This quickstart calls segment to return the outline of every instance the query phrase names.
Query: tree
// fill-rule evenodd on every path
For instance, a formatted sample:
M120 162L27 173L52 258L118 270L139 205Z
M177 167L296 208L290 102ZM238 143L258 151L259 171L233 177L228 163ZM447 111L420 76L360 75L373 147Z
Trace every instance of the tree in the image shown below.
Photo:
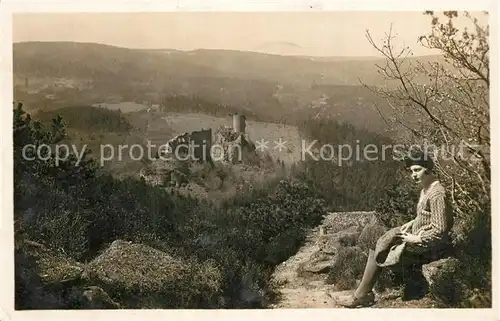
M385 65L377 65L379 71L385 78L390 86L385 87L364 85L386 100L393 110L393 114L386 117L392 125L409 133L408 143L428 143L437 159L437 167L444 180L451 185L452 197L458 213L465 215L472 210L486 213L490 203L490 168L489 88L490 82L489 59L489 25L482 26L478 19L467 12L446 11L441 16L431 11L423 13L432 17L430 34L419 37L418 42L426 48L439 51L443 56L434 61L422 62L406 59L413 55L408 46L400 50L395 48L392 27L381 44L377 44L367 29L366 36L371 45L385 57ZM461 30L454 25L457 18L465 19L472 26L472 30L466 27Z
M489 93L490 81L489 58L489 26L480 24L480 20L467 12L446 11L441 14L428 11L423 14L431 16L431 32L417 39L422 46L441 53L438 59L407 59L413 54L409 48L395 49L392 28L381 44L377 44L367 29L366 36L371 45L385 58L385 65L377 65L380 73L385 77L387 86L365 86L386 100L393 112L389 115L383 115L390 125L406 133L405 143L419 145L433 154L439 176L449 188L455 215L454 239L457 255L461 258L463 270L455 277L466 284L471 297L474 289L480 289L491 299L491 204L490 185L491 179ZM467 22L471 26L457 28L457 19Z

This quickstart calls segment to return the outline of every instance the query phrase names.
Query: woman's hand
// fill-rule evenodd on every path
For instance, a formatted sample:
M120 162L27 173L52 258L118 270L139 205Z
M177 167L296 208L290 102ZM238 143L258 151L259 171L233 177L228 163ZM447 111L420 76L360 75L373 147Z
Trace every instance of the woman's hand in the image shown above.
M395 237L399 237L402 241L409 243L417 244L421 244L422 242L420 235L411 234L406 232L398 232Z
M400 229L402 233L403 232L406 232L413 224L413 220L411 221L406 223L402 225Z

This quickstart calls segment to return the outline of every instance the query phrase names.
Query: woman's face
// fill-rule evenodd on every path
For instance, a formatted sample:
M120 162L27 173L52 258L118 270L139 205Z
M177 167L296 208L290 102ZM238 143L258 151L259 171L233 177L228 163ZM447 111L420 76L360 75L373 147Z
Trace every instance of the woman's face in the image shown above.
M426 174L425 173L426 170L425 167L418 165L412 165L410 168L411 173L411 177L416 183L420 184L424 183Z

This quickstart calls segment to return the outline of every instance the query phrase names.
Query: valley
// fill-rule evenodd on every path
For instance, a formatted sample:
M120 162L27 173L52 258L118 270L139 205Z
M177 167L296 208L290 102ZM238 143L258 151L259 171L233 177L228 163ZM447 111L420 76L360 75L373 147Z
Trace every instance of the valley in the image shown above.
M381 62L376 59L351 60L347 59L317 59L309 57L295 57L223 50L169 51L137 50L90 43L48 42L14 43L14 94L16 101L22 101L26 109L32 112L68 106L106 104L111 108L122 108L124 113L142 106L165 105L165 99L173 95L188 97L198 97L207 103L218 104L232 111L236 110L261 121L293 124L305 117L328 118L344 121L379 132L383 131L386 126L377 109L390 114L390 109L385 102L360 84L360 80L369 85L381 83L375 64ZM437 56L411 58L423 63L441 58Z

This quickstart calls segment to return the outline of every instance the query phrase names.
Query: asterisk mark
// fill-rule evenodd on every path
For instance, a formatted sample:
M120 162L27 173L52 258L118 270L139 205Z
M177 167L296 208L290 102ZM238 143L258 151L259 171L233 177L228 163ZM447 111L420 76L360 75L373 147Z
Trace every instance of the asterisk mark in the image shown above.
M278 149L280 152L286 149L285 144L286 146L287 141L283 141L280 137L278 141L274 141L276 145L274 148L274 149Z
M261 141L256 141L256 149L262 152L266 149L269 148L267 145L269 142L270 141L266 141L263 139L259 140Z

